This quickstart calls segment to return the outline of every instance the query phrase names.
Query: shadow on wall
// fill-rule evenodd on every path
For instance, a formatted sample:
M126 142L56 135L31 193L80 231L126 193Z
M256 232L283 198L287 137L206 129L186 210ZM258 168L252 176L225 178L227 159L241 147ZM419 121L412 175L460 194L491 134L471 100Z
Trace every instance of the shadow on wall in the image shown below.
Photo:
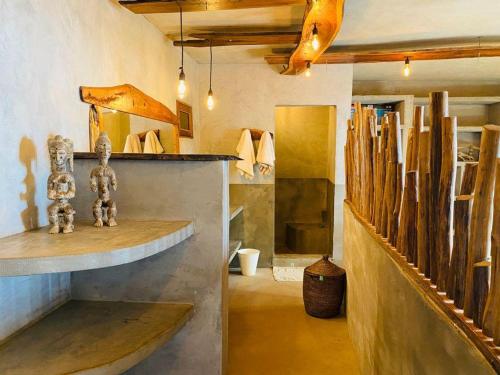
M26 175L22 183L26 186L25 192L20 193L20 199L26 202L27 207L21 212L21 217L25 230L35 229L39 227L39 211L35 201L36 186L35 177L33 173L33 165L36 165L37 157L36 147L32 140L24 136L21 140L19 148L19 158L26 169Z

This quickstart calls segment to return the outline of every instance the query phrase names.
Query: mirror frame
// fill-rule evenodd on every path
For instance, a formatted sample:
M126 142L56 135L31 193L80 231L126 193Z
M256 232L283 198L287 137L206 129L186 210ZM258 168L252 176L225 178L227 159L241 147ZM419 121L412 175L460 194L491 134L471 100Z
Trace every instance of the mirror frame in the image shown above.
M95 106L97 110L101 107L156 120L172 124L174 127L174 137L175 153L179 153L179 124L178 117L165 105L149 96L132 85L128 84L109 87L94 87L80 86L80 97L83 102Z

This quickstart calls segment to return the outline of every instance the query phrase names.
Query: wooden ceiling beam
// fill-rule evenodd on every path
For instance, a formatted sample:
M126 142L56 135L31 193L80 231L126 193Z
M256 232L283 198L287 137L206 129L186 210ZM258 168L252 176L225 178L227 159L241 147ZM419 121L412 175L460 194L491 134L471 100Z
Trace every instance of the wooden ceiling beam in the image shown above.
M301 41L293 52L288 61L288 66L281 74L293 75L299 74L306 70L308 63L315 63L326 50L330 47L338 33L342 23L344 12L344 0L324 0L316 1L308 0L308 4L302 30ZM313 29L316 24L318 32L318 38L321 46L316 50L312 47L311 38Z
M167 13L175 13L179 12L179 5L181 5L184 12L208 11L213 10L225 10L242 9L259 8L280 6L301 5L305 5L305 0L177 0L122 0L118 2L131 11L138 14Z
M334 51L325 53L314 62L317 64L334 64L357 63L372 63L404 61L407 56L411 61L422 60L437 60L467 58L490 57L496 57L500 56L500 46L477 46L473 47L469 46L467 47L450 47L432 48L417 50L405 50L405 49L390 51L380 51L374 50L370 51L364 50L357 51L353 50L347 51ZM275 54L264 57L269 64L286 64L289 59L289 54Z
M300 40L301 34L300 32L281 31L273 32L264 32L226 32L204 33L192 33L187 36L193 39L184 40L184 47L209 47L211 41L213 46L249 45L296 44ZM174 46L181 46L181 40L174 40Z

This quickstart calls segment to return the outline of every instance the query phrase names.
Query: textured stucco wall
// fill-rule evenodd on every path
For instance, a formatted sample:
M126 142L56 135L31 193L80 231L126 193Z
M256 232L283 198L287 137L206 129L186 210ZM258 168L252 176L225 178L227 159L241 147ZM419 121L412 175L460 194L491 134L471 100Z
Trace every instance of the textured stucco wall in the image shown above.
M0 189L0 236L5 236L47 223L46 181L49 173L49 165L46 141L49 136L60 133L74 140L76 150L88 150L88 106L80 102L78 90L79 85L103 86L131 83L164 103L175 111L175 91L179 62L179 53L158 30L141 16L133 14L110 0L0 0L0 91L2 95L0 102L0 147L2 151ZM39 314L68 297L69 287L69 275L53 275L19 278L0 278L0 339L11 333ZM186 70L189 86L187 101L193 104L196 128L198 120L197 64L186 56ZM196 150L198 139L181 141L183 151Z
M432 375L446 375L495 374L493 370L478 350L464 334L460 333L450 320L423 295L402 272L398 266L351 212L348 206L344 204L344 246L345 250L344 263L347 273L347 313L350 336L356 350L362 374L398 375L405 374Z
M201 374L214 375L223 373L225 358L227 330L227 315L226 298L229 214L228 199L228 161L204 162L127 161L112 160L111 164L118 176L118 191L112 194L118 209L118 224L121 218L177 220L194 220L195 233L191 238L162 253L138 262L109 268L72 273L72 296L77 299L182 302L194 303L195 308L193 317L174 339L131 370L129 374ZM96 197L87 186L91 169L96 165L97 160L76 160L76 181L81 193L75 203L75 208L81 217L92 219L92 204Z

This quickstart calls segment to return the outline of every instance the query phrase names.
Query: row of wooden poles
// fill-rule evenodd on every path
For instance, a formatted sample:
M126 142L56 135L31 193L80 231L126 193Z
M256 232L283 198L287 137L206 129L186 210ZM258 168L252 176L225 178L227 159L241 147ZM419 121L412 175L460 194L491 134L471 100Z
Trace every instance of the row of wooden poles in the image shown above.
M379 132L375 111L356 102L353 119L349 122L345 150L347 198L361 215L375 227L376 232L384 237L441 292L445 293L458 309L463 309L466 317L471 318L476 326L483 329L484 334L494 339L495 345L500 345L500 162L498 158L500 126L486 125L482 129L479 163L466 163L460 185L456 191L457 155L457 118L448 115L448 92L432 92L430 98L428 130L424 130L424 106L417 106L414 110L413 127L409 130L405 162L403 162L401 127L399 113L393 112L383 116Z

